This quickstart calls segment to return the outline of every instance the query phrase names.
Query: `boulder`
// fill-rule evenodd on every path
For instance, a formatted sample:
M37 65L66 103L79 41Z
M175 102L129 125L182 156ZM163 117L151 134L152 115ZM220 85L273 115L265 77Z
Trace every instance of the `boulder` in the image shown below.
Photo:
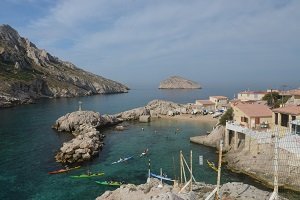
M139 122L143 122L146 123L150 121L150 115L141 115L139 118Z

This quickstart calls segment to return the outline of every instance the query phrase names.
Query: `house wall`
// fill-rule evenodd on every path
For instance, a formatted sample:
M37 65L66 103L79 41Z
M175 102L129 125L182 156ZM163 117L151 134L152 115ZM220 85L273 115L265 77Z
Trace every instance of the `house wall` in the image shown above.
M228 99L220 99L212 97L210 97L209 100L215 103L215 109L220 109L224 107L227 107L228 103Z
M264 122L272 123L272 116L268 117L259 117L259 122L260 123L256 124L256 118L254 117L250 117L248 116L238 108L233 106L234 116L233 120L238 123L241 124L242 124L249 128L260 128L260 124ZM242 122L242 117L245 118L247 118L248 123Z
M203 105L203 109L205 109L209 111L214 111L215 109L215 105Z
M281 129L289 128L289 122L287 126L288 127L282 126L281 125L282 115L284 114L278 113L278 124L275 124L275 117L276 113L275 115L276 112L273 112L272 115L272 128L276 127L275 126L279 128L280 129ZM292 114L288 115L288 122L292 121L292 117L294 116L296 120L297 119L300 119L300 115L296 116L294 115L290 115Z
M249 93L238 93L238 99L242 101L258 101L263 99L261 98L263 98L265 94Z

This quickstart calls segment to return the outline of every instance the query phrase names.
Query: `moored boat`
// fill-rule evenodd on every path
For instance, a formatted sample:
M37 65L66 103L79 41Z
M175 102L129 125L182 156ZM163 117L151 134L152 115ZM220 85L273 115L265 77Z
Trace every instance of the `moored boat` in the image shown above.
M208 166L217 172L218 170L214 163L209 161L208 159L207 162Z

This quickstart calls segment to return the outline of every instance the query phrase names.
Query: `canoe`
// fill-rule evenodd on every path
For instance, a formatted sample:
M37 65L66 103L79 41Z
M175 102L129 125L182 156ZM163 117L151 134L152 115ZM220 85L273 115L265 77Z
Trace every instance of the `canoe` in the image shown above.
M133 158L133 156L131 156L126 158L120 159L119 160L112 163L113 164L115 164L127 161L128 160Z
M97 173L93 174L89 174L91 175L85 174L70 176L72 178L88 178L93 177L102 176L105 174L103 173Z
M80 166L76 166L76 167L65 169L60 169L55 171L47 172L50 174L56 174L63 173L73 170L80 168Z
M146 149L142 154L141 152L140 157L142 157L148 154L148 149Z
M97 184L111 186L119 186L123 184L121 182L113 181L95 181Z
M173 180L170 178L169 178L162 176L151 173L150 172L150 176L153 177L167 181L175 181Z
M213 162L211 162L207 160L207 162L208 166L217 172L218 170Z

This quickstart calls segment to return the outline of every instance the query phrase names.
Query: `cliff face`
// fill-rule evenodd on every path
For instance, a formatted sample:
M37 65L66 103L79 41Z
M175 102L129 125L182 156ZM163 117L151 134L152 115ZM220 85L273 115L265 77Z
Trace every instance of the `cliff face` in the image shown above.
M51 55L46 51L39 49L27 39L20 36L17 31L8 25L0 25L0 80L2 84L0 84L0 107L5 107L18 104L29 103L41 97L69 97L91 95L95 94L118 93L128 92L128 88L126 86L119 83L85 71L76 67L72 63L63 61L58 58Z
M181 77L177 76L173 76L161 82L159 86L159 89L201 89L201 86L197 83L193 81L185 79Z

